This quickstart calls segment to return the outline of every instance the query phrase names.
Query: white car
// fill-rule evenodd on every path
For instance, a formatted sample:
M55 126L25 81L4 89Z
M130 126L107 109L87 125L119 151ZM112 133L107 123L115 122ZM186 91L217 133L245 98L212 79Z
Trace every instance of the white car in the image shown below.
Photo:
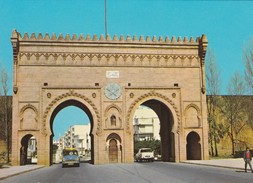
M138 162L139 160L140 162L144 160L153 162L154 160L154 151L150 148L140 148L138 152L135 156L135 160Z

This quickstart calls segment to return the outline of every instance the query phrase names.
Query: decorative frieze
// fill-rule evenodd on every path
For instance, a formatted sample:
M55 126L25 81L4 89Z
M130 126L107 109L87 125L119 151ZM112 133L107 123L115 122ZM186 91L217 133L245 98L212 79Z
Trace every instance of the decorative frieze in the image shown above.
M162 36L156 37L146 36L146 40L142 35L138 39L136 35L132 37L128 35L125 38L122 34L119 38L116 34L111 39L110 35L105 36L103 35L98 36L96 35L92 36L88 34L85 38L82 34L78 37L75 33L72 37L68 34L64 37L61 33L57 36L54 32L51 36L47 33L43 36L40 32L37 36L34 32L29 36L26 32L22 38L21 34L14 30L11 39L13 46L14 63L18 63L20 65L56 65L87 66L91 65L102 66L132 66L155 67L198 67L202 64L204 64L204 60L207 44L207 39L205 35L203 35L195 40L192 36L189 40L187 36L183 38L172 36L170 39L167 35L164 39ZM160 48L164 50L181 50L178 52L170 52L158 53L151 51L155 48ZM28 49L18 50L19 46L17 45L28 46L33 46L37 49L30 50ZM104 51L98 50L98 52L90 51L93 48L98 46L104 49ZM49 47L53 48L53 47L57 48L62 47L62 49L54 49L48 50ZM141 49L146 51L139 53L135 51ZM125 52L126 48L133 50L131 51ZM70 51L66 47L75 48ZM182 52L182 50L188 50L190 52ZM196 50L198 52L193 52L189 50Z
M90 53L65 53L67 52L62 53L32 52L20 52L19 57L19 65L41 65L43 62L43 65L76 65L78 66L83 65L88 66L86 65L106 66L110 65L117 66L134 66L155 67L199 67L200 65L199 59L198 55L169 55L139 54L118 54L110 53L106 54Z

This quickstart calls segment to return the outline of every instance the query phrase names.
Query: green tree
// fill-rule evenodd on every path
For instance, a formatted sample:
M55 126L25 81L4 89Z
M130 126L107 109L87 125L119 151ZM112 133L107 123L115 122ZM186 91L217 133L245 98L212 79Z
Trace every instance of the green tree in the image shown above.
M9 88L9 84L8 86L9 81L9 77L7 72L5 69L1 69L0 72L0 80L1 88L0 86L1 102L1 119L4 119L2 120L1 121L1 127L2 133L6 142L6 156L7 154L6 160L8 164L10 160L10 151L11 147L10 145L11 139L11 117L11 106L9 97L7 96Z
M136 154L140 148L150 148L154 150L155 151L155 155L157 154L161 154L160 149L160 144L161 144L160 140L150 139L151 140L136 141L135 139L134 144L134 154Z
M245 67L244 71L246 84L247 84L246 86L250 94L252 95L253 91L253 37L245 46L243 51L243 55L244 59ZM246 109L248 117L248 122L252 129L253 131L253 112L252 114L253 108L253 97L251 97L251 100L247 100L245 106L247 106Z
M56 154L56 152L58 149L58 145L54 144L53 145L53 154Z
M243 52L243 56L244 60L245 68L244 70L245 78L247 85L251 90L249 90L252 94L253 84L253 38L247 43L249 44L245 45Z
M217 65L215 56L212 50L209 48L207 52L206 59L206 69L207 89L207 96L208 94L207 101L207 107L208 117L209 131L208 138L210 146L210 154L213 156L218 156L218 150L217 145L220 141L220 139L222 136L224 132L224 128L223 124L217 124L217 116L216 114L219 107L219 100L218 96L220 92L220 70Z
M228 125L229 129L229 130L228 134L231 140L232 150L232 155L234 155L236 150L237 152L238 150L238 137L241 131L247 124L247 117L244 104L245 97L243 97L243 94L245 94L245 85L242 76L237 72L235 72L230 81L227 88L229 96L222 97L224 98L224 104L222 110L224 116L226 120L226 124Z

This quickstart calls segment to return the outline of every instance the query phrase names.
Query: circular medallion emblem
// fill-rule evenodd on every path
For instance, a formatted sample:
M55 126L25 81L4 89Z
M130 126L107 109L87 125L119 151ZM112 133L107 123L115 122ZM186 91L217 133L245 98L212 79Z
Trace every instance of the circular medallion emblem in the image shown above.
M121 86L119 84L115 83L110 83L106 85L104 91L105 96L109 99L114 100L118 99L121 95L122 89L121 91Z

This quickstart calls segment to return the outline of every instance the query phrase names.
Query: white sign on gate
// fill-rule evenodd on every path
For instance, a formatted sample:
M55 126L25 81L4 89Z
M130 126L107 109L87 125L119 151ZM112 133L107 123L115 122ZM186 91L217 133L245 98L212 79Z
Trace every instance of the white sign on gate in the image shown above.
M106 71L106 78L119 78L119 71Z

